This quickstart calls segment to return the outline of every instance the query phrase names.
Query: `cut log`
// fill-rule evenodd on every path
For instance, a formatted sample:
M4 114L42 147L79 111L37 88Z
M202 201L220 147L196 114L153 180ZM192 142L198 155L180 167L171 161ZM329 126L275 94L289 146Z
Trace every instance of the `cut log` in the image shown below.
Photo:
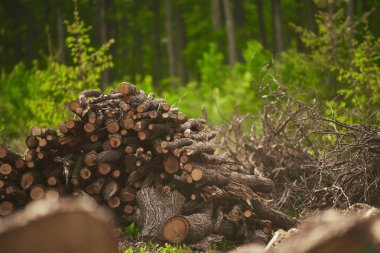
M109 141L112 148L118 148L122 143L123 139L121 135L119 134L114 134L109 136Z
M224 172L216 170L211 169L207 169L200 166L195 166L197 167L193 167L191 174L194 181L198 181L205 185L214 185L224 187L232 181L236 182L240 184L245 185L255 191L267 193L272 191L274 187L273 181L267 178L261 177L254 175L238 174L234 174L230 172Z
M13 162L20 158L21 156L18 154L14 152L3 146L0 146L0 159L7 162Z
M109 207L115 209L113 208L117 208L119 207L121 202L119 197L115 196L111 197L108 201L108 203L107 201Z
M187 138L180 138L182 139L178 139L171 142L164 141L161 143L161 147L165 149L172 150L174 150L185 146L189 146L193 144L195 142L191 139Z
M99 97L101 94L101 92L96 90L87 90L80 92L78 97L79 99L80 104L82 108L86 108L87 104L87 99L91 97Z
M39 143L37 137L30 135L28 136L27 136L25 141L26 145L29 149L33 149L37 147Z
M0 202L0 216L6 216L12 213L13 209L14 209L14 207L12 203L8 201L4 201Z
M124 202L130 202L135 200L136 198L136 192L131 189L127 188L125 189L124 189L120 192L119 196L121 201Z
M54 188L48 188L47 190L46 188L46 192L45 195L46 199L51 199L55 200L59 199L60 195L58 189Z
M81 179L86 180L90 179L92 174L90 170L86 167L82 167L84 168L81 168L79 174Z
M100 163L98 166L98 170L99 174L104 175L106 175L110 173L112 169L112 168L111 164L105 163Z
M162 231L162 227L165 222L170 218L181 213L182 207L184 205L186 198L177 191L173 191L167 194L162 193L153 188L146 188L137 192L137 202L141 210L142 224L143 222L142 228L141 235L143 239L148 240L163 240Z
M115 195L119 188L117 182L112 180L109 180L104 187L104 189L102 191L102 195L105 200L109 200L111 197Z
M8 175L12 173L13 169L11 165L7 163L3 163L5 164L0 165L0 174L4 175Z
M134 95L139 93L139 89L134 85L130 83L126 82L123 82L119 85L118 90L119 92L126 95Z
M112 163L116 162L120 160L124 157L124 152L121 150L108 150L106 151L101 152L97 155L97 159L98 163Z
M45 194L45 187L42 185L36 185L34 186L33 186L31 190L29 195L32 200L39 200L43 198L44 198Z
M108 133L114 134L118 132L120 129L119 123L115 120L111 120L109 121L108 121L106 125L106 130L107 128Z
M179 169L180 166L178 158L171 153L169 153L165 155L164 162L164 167L166 172L170 174L176 173Z
M215 152L215 148L213 144L208 142L194 142L193 144L189 146L185 146L181 148L175 150L175 154L178 156L182 155L186 155L190 156L196 154L203 153L207 153L212 154Z
M229 193L246 201L250 205L253 210L261 219L270 220L275 226L286 229L290 229L296 225L296 221L292 219L288 216L281 212L273 209L265 204L262 199L247 186L239 184L233 182L228 184L225 188Z
M209 235L212 231L213 223L210 216L206 214L202 213L198 213L187 216L179 216L181 215L174 216L167 220L163 226L162 231L163 236L165 240L174 243L186 242L193 243L199 241Z
M25 172L21 177L20 181L20 185L23 190L27 190L28 189L33 185L37 184L41 182L41 177L38 173L34 172Z

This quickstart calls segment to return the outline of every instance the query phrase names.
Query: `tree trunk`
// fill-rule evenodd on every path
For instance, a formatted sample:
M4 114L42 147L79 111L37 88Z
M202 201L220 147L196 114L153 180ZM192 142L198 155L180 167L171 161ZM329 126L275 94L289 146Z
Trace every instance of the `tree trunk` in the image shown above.
M166 0L166 19L165 23L166 27L167 43L168 61L169 71L169 77L171 80L171 84L176 87L175 76L176 78L175 65L175 56L174 41L173 28L172 19L173 21L172 14L172 1L170 0Z
M146 188L139 191L136 196L137 202L141 210L141 216L142 226L141 235L143 239L148 240L163 240L162 231L162 227L167 220L172 217L181 213L182 207L184 205L186 198L177 191L172 192L169 194L161 193L157 190L153 188Z
M35 18L33 12L29 9L26 10L27 26L27 35L26 52L26 56L27 56L26 61L28 66L31 66L36 54L35 55L36 50L35 45L36 31L35 22Z
M354 29L353 24L355 11L354 0L347 0L347 17L349 33L349 48L352 49L352 41L354 38Z
M154 46L155 52L154 66L153 79L153 84L157 89L160 82L162 73L162 67L161 44L161 30L160 23L161 25L160 6L160 0L154 0L152 6L152 11L154 14L153 35Z
M222 28L222 19L221 4L220 0L211 0L211 12L213 29L215 32L219 32Z
M57 23L57 36L58 54L58 58L60 63L64 64L66 63L66 59L65 54L66 54L65 49L66 49L65 45L64 28L62 13L62 4L61 0L57 0L56 3L56 9L57 15L56 19Z
M162 228L162 233L165 240L174 243L183 242L185 241L190 243L199 241L209 235L212 231L213 223L210 216L206 214L202 213L198 213L187 216L183 216L179 215L172 217L166 221Z
M262 45L263 43L264 48L267 48L268 46L267 37L265 27L264 10L263 5L263 1L261 0L257 0L258 19L259 25L260 34Z
M273 25L274 37L273 35L274 41L274 52L276 57L279 57L281 52L283 51L283 43L282 32L281 13L281 0L272 0L272 11L273 21Z
M176 74L177 72L183 84L186 84L188 81L188 77L182 53L184 49L186 46L187 41L185 24L183 19L181 15L183 12L180 5L178 3L176 10L180 10L175 12L175 16L177 28L177 33L176 40L177 38L176 49L176 58L175 62L176 62L177 69Z
M296 21L297 26L302 26L303 18L303 10L302 0L296 0L296 11L297 23ZM299 33L295 34L296 38L296 43L297 49L299 52L303 52L304 50L304 46L302 42L299 34L297 34Z
M236 22L236 27L240 27L244 25L245 21L244 6L244 1L242 0L236 0L234 1L235 7L234 11L235 15L234 15Z
M314 12L314 5L313 0L308 0L306 1L307 9L307 14L308 28L309 30L314 31L315 29Z
M106 0L99 0L98 12L100 35L100 43L103 44L107 42L107 40L108 34L107 36L108 31L106 19L106 8L107 8L106 4ZM102 88L109 84L109 72L107 69L103 71L101 75L101 84Z
M230 1L228 0L223 0L224 14L225 12L226 22L227 34L228 44L228 48L229 64L231 68L233 68L237 60L236 38L235 33L235 27L233 14Z

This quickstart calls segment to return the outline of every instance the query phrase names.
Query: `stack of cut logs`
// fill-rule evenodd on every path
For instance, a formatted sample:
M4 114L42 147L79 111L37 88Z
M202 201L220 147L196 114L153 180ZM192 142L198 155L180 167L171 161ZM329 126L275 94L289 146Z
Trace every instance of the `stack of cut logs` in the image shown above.
M31 200L71 195L89 195L99 203L113 209L122 224L133 222L142 225L142 237L165 240L170 242L187 241L195 242L206 237L210 234L222 234L230 239L247 238L252 234L257 238L267 241L271 232L271 226L290 228L295 223L285 215L267 206L264 200L255 192L268 193L273 189L273 182L267 178L241 173L240 167L222 156L216 155L212 140L216 134L204 128L204 119L190 119L176 108L172 108L164 99L156 99L153 93L147 95L132 84L123 81L117 89L106 95L94 90L87 90L80 93L78 100L69 103L69 109L77 116L60 124L58 133L52 129L33 127L26 139L27 150L24 155L19 155L4 147L0 146L0 215L5 216L24 205Z

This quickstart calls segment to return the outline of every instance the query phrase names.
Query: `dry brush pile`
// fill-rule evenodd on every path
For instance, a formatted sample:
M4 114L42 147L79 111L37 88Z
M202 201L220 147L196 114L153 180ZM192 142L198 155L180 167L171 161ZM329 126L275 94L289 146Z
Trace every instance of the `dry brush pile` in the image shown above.
M369 124L370 118L363 118L362 123L349 125L334 118L324 116L321 112L326 110L315 103L311 105L307 105L289 95L281 89L264 96L264 106L259 125L254 125L248 135L244 125L250 121L248 116L235 118L227 128L222 130L225 134L221 141L220 146L229 153L228 157L237 163L242 165L246 173L253 173L272 179L275 185L275 189L271 194L276 209L296 214L300 219L317 210L332 208L344 209L357 203L364 203L376 206L380 205L379 191L380 187L380 129L375 123Z
M262 176L244 172L244 167L223 156L217 155L212 140L217 133L206 130L203 119L189 119L176 108L172 108L165 100L146 93L130 83L122 82L117 89L105 95L95 90L82 91L79 95L79 99L70 103L69 108L76 116L60 124L58 132L52 129L33 127L26 139L27 151L22 155L16 153L3 146L0 147L0 215L5 216L24 206L28 201L49 197L57 198L61 196L88 195L95 199L99 204L107 206L114 211L120 224L125 225L134 222L142 227L141 235L144 239L174 242L198 243L199 248L206 247L213 242L220 241L222 236L235 242L253 241L266 243L270 239L272 226L287 229L295 225L295 221L284 214L272 208L262 196L271 192L274 187L272 180Z

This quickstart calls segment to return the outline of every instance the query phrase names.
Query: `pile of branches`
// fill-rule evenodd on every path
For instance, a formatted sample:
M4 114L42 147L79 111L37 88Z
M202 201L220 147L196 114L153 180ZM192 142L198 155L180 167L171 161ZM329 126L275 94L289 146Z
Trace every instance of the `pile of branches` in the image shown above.
M204 128L205 121L201 119L191 119L161 98L156 99L154 94L147 94L132 84L124 82L108 94L103 94L96 90L88 90L80 93L78 99L69 103L69 109L75 114L75 118L67 120L59 126L59 132L52 129L33 127L26 139L27 150L24 155L20 155L4 147L0 147L0 215L5 216L22 207L30 201L50 197L56 198L69 195L89 195L99 203L113 209L122 226L134 222L142 226L142 238L173 242L189 242L194 243L204 240L208 242L221 239L220 234L233 241L244 240L252 241L259 240L266 242L270 239L271 226L289 229L296 223L287 216L271 208L259 194L270 193L274 187L272 180L252 173L242 173L243 168L231 160L216 154L212 140L217 134Z
M221 140L221 147L228 151L230 158L243 166L248 173L255 173L272 179L276 186L272 196L274 200L274 207L285 212L295 212L301 216L318 209L337 208L344 209L356 203L365 203L376 206L380 205L379 189L380 177L380 128L366 123L369 119L363 119L362 124L350 125L333 118L324 116L322 112L326 111L315 103L311 105L307 105L289 95L281 89L263 97L264 106L259 125L254 125L249 134L244 134L245 124L251 122L249 116L237 117L223 130L224 136Z

